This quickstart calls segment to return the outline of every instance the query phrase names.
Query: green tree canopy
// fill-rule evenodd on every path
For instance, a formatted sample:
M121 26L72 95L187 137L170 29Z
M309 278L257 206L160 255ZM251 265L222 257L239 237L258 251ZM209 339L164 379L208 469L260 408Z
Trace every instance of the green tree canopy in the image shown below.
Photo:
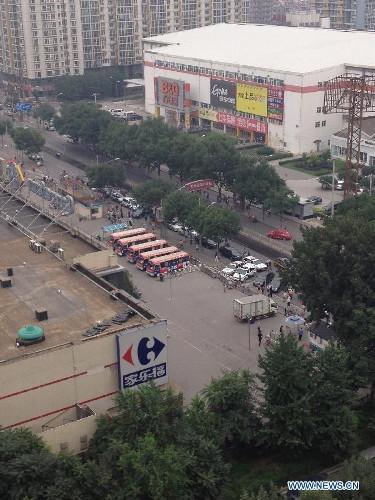
M282 449L296 452L311 448L316 431L316 423L311 412L314 398L313 365L311 355L298 346L296 339L289 333L288 335L281 335L279 343L259 357L259 365L263 372L258 376L262 384L261 390L264 398L261 411L264 420L264 424L259 433L260 442L272 447L278 447Z
M33 111L33 115L35 118L39 118L43 120L49 121L53 118L56 113L56 109L51 104L47 103L40 103Z
M190 193L185 191L174 191L163 200L163 216L165 220L169 221L176 217L183 223L187 221L190 214L194 208L198 206L200 202L200 198L198 194L194 193Z
M16 149L22 151L26 153L36 153L40 152L42 148L45 143L45 140L42 136L37 130L26 128L13 128L10 133L13 141L15 145Z
M174 189L173 183L159 179L156 180L151 180L139 185L132 189L132 193L140 204L150 207L160 206L162 200L170 194Z
M119 161L111 161L106 163L98 164L93 164L85 166L85 172L90 181L91 185L99 188L107 186L116 186L120 187L124 185L125 179L125 169L123 164Z
M344 499L347 500L373 500L375 488L375 464L374 460L370 460L360 457L353 456L351 459L346 462L343 469L338 474L337 479L345 482L348 481L359 481L359 491L348 491L336 492L338 500Z
M195 206L186 219L188 227L194 228L200 235L213 240L219 244L224 238L233 238L241 229L240 219L238 214L228 209L224 209L216 208L212 205L207 207L201 206Z

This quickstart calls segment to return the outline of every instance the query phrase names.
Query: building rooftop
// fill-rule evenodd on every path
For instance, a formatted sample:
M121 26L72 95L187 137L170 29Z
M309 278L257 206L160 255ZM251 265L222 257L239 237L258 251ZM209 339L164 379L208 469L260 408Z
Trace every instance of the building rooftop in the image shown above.
M239 24L224 23L185 31L176 32L147 38L143 41L164 44L159 47L155 46L150 50L146 44L146 52L154 52L162 56L174 58L179 57L199 60L209 64L216 62L237 65L243 67L271 69L278 71L305 74L345 64L349 66L362 67L375 69L375 53L373 49L375 42L375 32L363 31L342 31L318 28L277 26L273 25Z
M13 286L6 288L0 288L0 362L6 360L69 342L75 343L95 341L95 337L86 338L81 335L100 321L109 320L118 313L130 309L122 300L113 300L108 292L85 277L79 272L74 272L68 263L59 259L44 248L40 254L29 249L29 239L0 219L0 277L7 277L7 269L12 268L14 274L10 278ZM39 344L17 347L16 340L19 329L28 325L36 325L44 329L46 340ZM59 236L67 255L71 257L96 251L84 243L65 233L64 238ZM100 335L107 335L117 331L122 331L129 326L147 322L141 315L136 314L121 325L113 324ZM35 313L36 309L46 310L49 318L44 321L37 321Z
M363 141L365 135L368 139L373 139L375 135L375 117L373 116L367 116L369 117L364 117L362 120L361 133L362 131L362 139ZM348 132L348 131L347 127L339 131L334 134L335 136L340 137L347 138Z

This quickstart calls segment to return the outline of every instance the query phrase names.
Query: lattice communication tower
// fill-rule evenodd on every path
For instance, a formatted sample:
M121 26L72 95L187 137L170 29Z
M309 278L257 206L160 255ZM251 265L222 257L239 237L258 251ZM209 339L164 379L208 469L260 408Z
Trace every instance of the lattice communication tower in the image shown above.
M325 88L323 113L347 113L348 117L348 123L345 176L344 185L344 197L350 194L355 194L358 190L359 170L361 165L360 154L362 119L364 111L368 112L375 110L375 73L370 75L366 75L364 69L362 75L347 73L337 77L327 82ZM353 184L352 177L354 172L355 181Z

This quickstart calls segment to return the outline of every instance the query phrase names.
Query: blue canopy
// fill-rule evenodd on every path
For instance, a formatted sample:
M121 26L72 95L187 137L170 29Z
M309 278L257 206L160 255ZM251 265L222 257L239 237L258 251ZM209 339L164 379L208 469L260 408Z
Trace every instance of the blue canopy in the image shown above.
M103 226L103 231L106 232L112 233L120 230L125 229L128 227L128 224L124 222L125 223L120 223L112 225L107 226Z

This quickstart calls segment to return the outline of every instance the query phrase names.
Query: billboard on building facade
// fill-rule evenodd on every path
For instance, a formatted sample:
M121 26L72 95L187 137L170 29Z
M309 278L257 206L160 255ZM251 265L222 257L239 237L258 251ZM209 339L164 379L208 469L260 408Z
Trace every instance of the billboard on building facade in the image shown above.
M211 79L210 82L210 104L217 108L219 107L227 109L236 110L236 83L221 80Z
M184 109L184 81L178 80L173 80L168 78L158 77L157 88L157 103L162 106L169 108L172 108L182 110Z
M251 132L257 132L265 134L269 133L268 132L268 126L267 122L260 121L255 119L242 117L240 116L204 108L198 108L198 114L199 118L205 119L211 121L221 123L231 127L237 128Z
M260 116L267 117L267 88L249 84L237 84L236 103L236 107L237 111L239 111L257 115Z
M120 390L136 387L152 380L157 385L161 385L168 382L167 360L167 329L166 320L141 326L116 334L119 377L119 386Z
M284 101L284 91L277 89L268 89L268 118L274 119L276 120L283 121Z

